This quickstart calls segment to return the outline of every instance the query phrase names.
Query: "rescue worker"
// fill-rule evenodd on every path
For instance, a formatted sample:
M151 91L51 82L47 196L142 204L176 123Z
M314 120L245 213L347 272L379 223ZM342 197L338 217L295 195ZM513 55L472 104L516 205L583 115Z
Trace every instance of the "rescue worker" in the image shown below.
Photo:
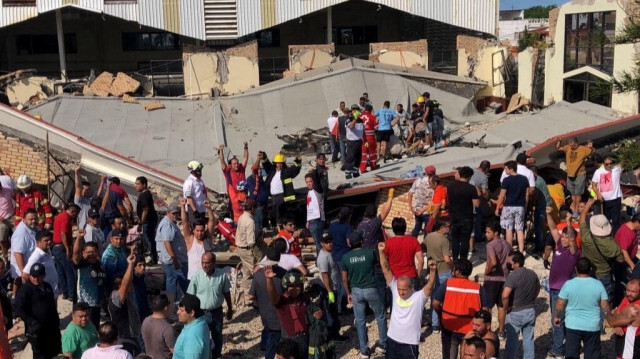
M482 309L481 285L467 278L472 273L473 265L469 260L465 259L454 260L454 277L449 279L436 290L433 297L433 308L440 314L442 330L441 332L442 340L442 348L443 358L458 358L458 349L463 340L464 336L474 328L472 322L474 314Z
M293 183L293 179L300 173L302 160L298 155L294 160L294 165L289 167L285 164L285 158L283 154L279 153L274 156L273 164L269 161L263 151L258 156L262 163L262 167L266 170L267 176L265 182L269 189L269 192L272 198L272 207L274 211L276 223L280 216L287 211L287 206L295 200L295 193Z
M371 105L365 105L365 111L361 113L359 117L362 121L364 126L364 137L362 143L362 148L361 150L362 154L360 164L360 172L363 173L367 172L367 166L370 166L372 171L377 169L377 146L375 129L376 131L376 118L372 113L373 109Z
M187 212L189 223L194 224L197 218L204 220L206 211L204 203L208 198L206 187L201 178L203 166L200 162L194 160L189 162L187 167L190 174L184 182L183 185L183 195L187 200L187 204L185 209Z
M53 216L48 199L39 191L32 188L33 181L30 176L23 174L18 178L16 186L19 191L15 195L15 217L14 226L17 226L22 220L26 211L30 208L33 208L37 213L37 226L44 229L51 230L53 226Z
M227 165L224 154L224 145L219 145L218 150L218 154L220 161L222 173L223 172L226 184L226 188L234 218L236 223L243 212L243 204L239 202L244 201L241 197L239 186L240 183L246 181L246 168L249 157L248 143L244 141L244 149L242 162L234 156Z

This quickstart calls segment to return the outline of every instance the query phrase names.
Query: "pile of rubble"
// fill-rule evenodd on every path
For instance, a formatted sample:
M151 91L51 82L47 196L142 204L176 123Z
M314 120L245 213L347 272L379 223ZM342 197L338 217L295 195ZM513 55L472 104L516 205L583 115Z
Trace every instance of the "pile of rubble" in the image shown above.
M131 94L137 91L140 86L140 82L121 72L118 72L115 78L111 73L105 71L98 76L93 82L84 86L83 93L85 95L94 95L102 97L114 96L115 97L121 97L125 94Z
M318 153L330 153L329 132L327 128L318 129L316 130L307 128L294 134L282 135L278 135L276 136L286 144L281 147L281 153L288 156L307 155L314 155Z

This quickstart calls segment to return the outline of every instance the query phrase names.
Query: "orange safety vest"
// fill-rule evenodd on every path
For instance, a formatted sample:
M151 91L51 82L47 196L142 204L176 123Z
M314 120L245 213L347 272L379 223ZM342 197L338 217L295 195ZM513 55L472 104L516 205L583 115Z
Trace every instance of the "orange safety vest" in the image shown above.
M465 334L472 330L472 320L475 313L481 309L480 284L464 278L449 278L446 283L446 290L442 305L442 324L444 328L450 331L458 333Z

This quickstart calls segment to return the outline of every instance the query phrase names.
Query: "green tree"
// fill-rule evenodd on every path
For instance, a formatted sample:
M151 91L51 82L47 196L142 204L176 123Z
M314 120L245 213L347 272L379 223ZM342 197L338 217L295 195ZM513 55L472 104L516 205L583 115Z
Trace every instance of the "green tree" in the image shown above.
M629 70L623 70L611 77L610 82L614 92L623 93L636 91L640 92L640 57L637 53L634 59L635 67ZM624 26L616 37L616 44L631 44L640 42L640 24L630 18L630 21Z
M549 16L549 11L550 11L557 7L556 5L550 5L548 6L534 6L530 8L524 10L524 17L525 19L534 18L548 18Z

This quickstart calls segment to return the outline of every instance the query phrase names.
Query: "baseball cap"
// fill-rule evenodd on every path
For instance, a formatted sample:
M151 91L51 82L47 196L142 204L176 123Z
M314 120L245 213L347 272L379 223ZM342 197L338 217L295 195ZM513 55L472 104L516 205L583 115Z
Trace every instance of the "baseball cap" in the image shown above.
M92 208L88 211L88 215L86 215L90 218L99 217L100 215L99 210L95 208Z
M192 294L186 293L183 297L179 304L180 307L184 307L185 311L189 312L193 310L198 317L203 315L204 313L201 308L201 304L200 299L196 296Z
M116 229L111 232L111 237L126 237L128 236L128 232L126 230L122 229Z
M265 258L260 262L257 264L264 266L273 266L278 265L281 256L279 250L274 247L266 247L264 250Z
M38 276L45 275L46 273L46 271L44 265L40 263L35 263L31 268L29 274L32 276Z
M426 172L424 173L428 175L432 175L436 174L436 170L435 166L431 165L430 165L426 167L424 171Z

